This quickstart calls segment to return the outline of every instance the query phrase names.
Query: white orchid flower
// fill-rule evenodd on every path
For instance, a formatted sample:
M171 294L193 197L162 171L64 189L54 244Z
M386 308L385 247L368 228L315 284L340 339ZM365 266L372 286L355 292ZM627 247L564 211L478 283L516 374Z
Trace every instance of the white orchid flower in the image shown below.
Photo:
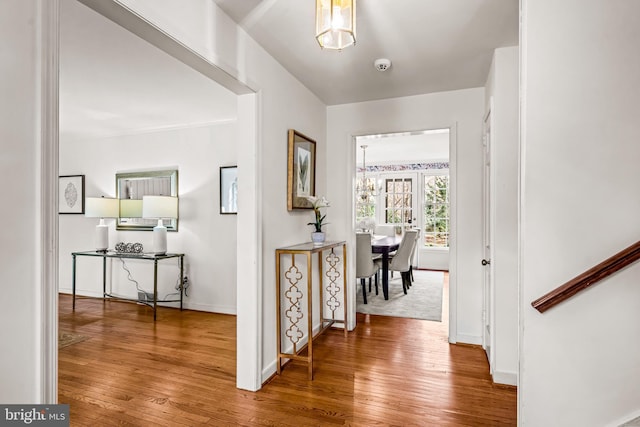
M318 197L310 196L305 196L306 199L311 203L313 208L316 209L324 207L329 207L331 203L327 200L325 196Z
M315 215L315 221L307 224L309 225L313 225L316 231L317 232L321 232L326 216L321 214L320 209L325 207L329 207L330 205L329 201L324 197L304 196L312 205Z

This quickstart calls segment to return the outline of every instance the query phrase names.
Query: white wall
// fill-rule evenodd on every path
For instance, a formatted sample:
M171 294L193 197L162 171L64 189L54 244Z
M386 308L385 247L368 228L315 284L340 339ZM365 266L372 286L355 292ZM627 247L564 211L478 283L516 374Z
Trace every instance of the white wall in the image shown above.
M85 174L86 197L116 197L115 174L119 172L178 169L179 210L180 214L178 232L168 232L168 252L185 253L185 273L189 279L188 297L184 299L184 308L231 314L236 314L236 216L219 214L219 167L237 164L236 145L228 143L236 140L236 122L228 122L223 124L104 138L88 141L60 141L60 174ZM93 249L94 231L98 219L78 215L60 215L60 236L59 285L62 292L71 293L71 252ZM81 295L101 296L101 260L83 257L77 257L77 293ZM108 275L112 278L109 282L114 294L130 297L137 297L135 285L126 279L126 274L118 259L108 263ZM115 220L106 220L110 228L109 237L110 249L118 242L141 242L147 250L152 247L152 232L115 230ZM159 262L158 294L160 298L174 291L179 276L178 263L174 260ZM127 259L126 264L143 289L149 292L153 291L153 263Z
M286 200L287 176L287 129L293 128L316 140L316 194L324 194L326 186L327 149L326 144L326 109L324 104L268 54L212 2L207 0L194 0L187 2L148 0L121 0L125 4L229 74L248 84L258 92L257 135L259 146L254 150L255 141L243 138L236 141L238 150L258 153L258 170L239 169L239 181L256 182L261 216L258 218L261 235L255 237L254 243L260 245L261 256L256 265L248 264L238 268L256 268L261 270L261 283L238 282L238 321L243 327L238 329L238 358L239 362L238 383L241 388L253 388L246 379L255 340L260 343L258 350L263 381L270 377L276 370L275 248L310 240L310 228L306 225L311 219L310 212L288 212ZM251 335L244 316L249 316L257 310L261 315L262 337ZM262 298L257 307L251 298L257 286ZM246 247L247 254L254 248Z
M46 248L41 227L42 208L40 187L43 170L40 158L42 151L40 130L42 123L39 86L42 68L37 28L39 17L36 0L12 0L0 2L0 91L3 95L0 99L0 167L5 177L4 200L0 215L2 223L0 269L0 343L0 402L7 404L32 402L43 403L42 377L43 341L42 310L44 302L40 297L44 285L42 257Z
M484 88L471 89L384 100L332 106L328 108L327 157L330 161L330 173L327 179L327 194L332 203L328 216L330 222L329 239L349 239L353 259L352 185L354 178L355 146L353 142L353 136L372 134L446 128L453 127L452 134L456 138L450 162L456 164L456 171L450 170L456 189L456 209L452 214L457 217L457 241L451 250L457 252L457 267L452 264L450 280L452 288L450 307L457 308L457 319L452 326L451 341L480 344L481 340L482 271L480 261L482 257L481 189L482 166L482 121L484 106ZM355 301L355 282L350 282L351 302ZM356 277L352 270L348 277Z
M522 63L523 103L521 161L522 196L521 239L521 348L519 402L520 426L602 426L627 419L640 408L640 339L640 264L635 264L541 315L529 305L532 301L637 241L640 234L640 167L640 128L638 124L640 91L640 24L640 1L575 0L557 1L523 0Z
M496 48L486 88L486 111L490 111L489 101L493 100L491 112L492 121L491 136L492 161L491 165L495 216L493 226L494 238L491 265L493 269L494 290L493 307L493 359L492 374L494 382L516 385L518 366L518 276L517 260L518 234L518 193L519 71L519 58L518 47Z

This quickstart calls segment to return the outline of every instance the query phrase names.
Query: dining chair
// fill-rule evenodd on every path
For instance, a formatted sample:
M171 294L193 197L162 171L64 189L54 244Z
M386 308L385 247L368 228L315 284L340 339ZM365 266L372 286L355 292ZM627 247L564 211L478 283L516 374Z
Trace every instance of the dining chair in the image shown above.
M416 232L415 239L410 256L410 263L409 272L410 280L408 283L409 287L411 286L414 281L413 270L413 264L415 260L415 254L418 246L420 235L420 229L415 229Z
M380 225L376 225L374 230L374 234L379 235L387 236L390 237L394 237L396 234L395 229L395 225L389 224L378 224Z
M418 230L413 229L411 230L406 230L396 253L389 263L389 271L398 271L401 275L404 295L407 294L407 289L410 285L410 280L411 254L416 241L416 236Z
M356 233L356 278L360 279L361 283L364 303L367 304L367 295L365 279L369 279L369 284L371 284L371 277L375 275L376 295L378 292L378 280L377 273L380 267L378 258L373 257L371 242L372 242L372 238L371 233Z

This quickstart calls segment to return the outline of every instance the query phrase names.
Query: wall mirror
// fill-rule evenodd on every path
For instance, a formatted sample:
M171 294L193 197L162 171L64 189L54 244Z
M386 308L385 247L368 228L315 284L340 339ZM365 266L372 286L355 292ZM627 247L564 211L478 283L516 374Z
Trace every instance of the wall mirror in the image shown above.
M220 214L237 214L237 166L225 166L220 168Z
M143 231L152 230L157 224L157 220L142 218L142 199L144 195L169 196L178 197L178 170L160 170L158 171L128 172L116 173L116 196L120 201L120 216L116 221L116 230L134 230ZM162 220L168 231L178 231L178 218Z

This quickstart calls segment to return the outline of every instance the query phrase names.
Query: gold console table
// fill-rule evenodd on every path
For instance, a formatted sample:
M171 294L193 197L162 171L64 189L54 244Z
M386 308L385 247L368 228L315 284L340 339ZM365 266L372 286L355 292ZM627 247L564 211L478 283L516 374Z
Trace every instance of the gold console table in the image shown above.
M309 379L313 380L313 340L331 326L337 323L343 325L345 338L347 334L347 292L346 288L347 258L345 241L334 241L315 245L310 242L276 249L276 287L277 309L277 338L278 342L277 373L281 373L283 359L299 360L307 362ZM321 321L320 329L314 336L313 329L313 309L314 305L313 290L313 260L312 255L318 253L318 293L319 314ZM307 313L305 313L301 303L304 297L303 290L298 285L305 275L296 265L296 255L306 256L306 281ZM288 353L283 353L283 325L286 329L284 336L292 347L292 351ZM282 268L281 259L283 255L291 255L290 264L281 275ZM306 314L307 326L307 342L299 347L305 335L304 328L300 325ZM336 318L336 310L342 306L343 319ZM286 280L286 288L282 294L282 275ZM326 288L324 287L323 276L328 279ZM299 354L307 348L307 356ZM342 258L335 252L339 252L342 246ZM341 273L338 266L341 261L343 267ZM325 318L325 313L330 313L330 317ZM326 261L326 269L322 268ZM282 317L283 310L286 320ZM342 301L339 300L342 291ZM342 277L342 284L338 281Z

